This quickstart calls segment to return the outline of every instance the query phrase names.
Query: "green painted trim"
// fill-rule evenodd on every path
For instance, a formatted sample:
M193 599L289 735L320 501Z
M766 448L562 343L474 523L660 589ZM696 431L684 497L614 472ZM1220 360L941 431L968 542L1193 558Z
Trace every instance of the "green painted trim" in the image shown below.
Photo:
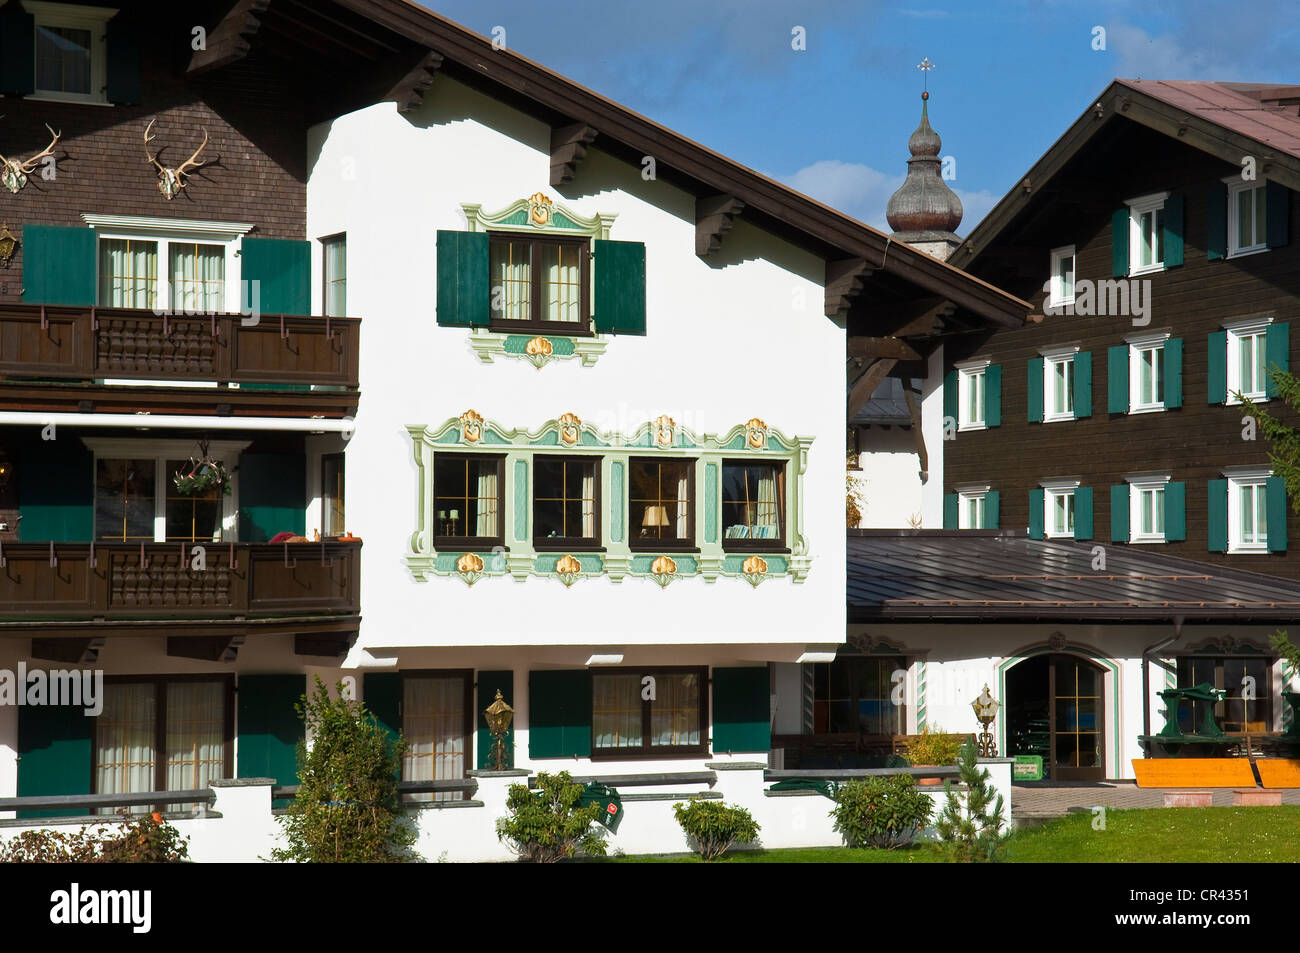
M921 657L918 661L917 674L917 696L916 733L924 733L927 722L926 687L927 677L927 660Z
M515 538L519 542L528 540L529 522L528 502L529 498L528 465L525 459L516 459L514 465Z
M534 222L530 214L533 195L518 200L496 213L483 213L481 204L462 203L461 207L466 217L469 231L516 230L522 226L527 230L542 233L559 231L585 234L596 239L608 239L610 230L617 214L598 213L589 219L550 199L550 224L540 225Z
M703 501L705 509L704 534L706 543L713 544L718 541L718 525L720 517L719 480L719 465L715 463L710 463L705 466L705 485Z
M624 477L625 463L620 460L614 460L610 466L610 486L611 490L609 503L610 509L610 537L613 542L623 542L623 530L625 503L624 496Z
M555 361L576 360L584 367L594 366L597 361L607 350L609 339L607 335L597 333L591 336L580 336L507 334L476 327L471 330L469 337L470 347L482 363L492 364L498 357L528 361L539 369ZM551 345L548 352L544 346L536 347L529 354L529 342L542 338Z

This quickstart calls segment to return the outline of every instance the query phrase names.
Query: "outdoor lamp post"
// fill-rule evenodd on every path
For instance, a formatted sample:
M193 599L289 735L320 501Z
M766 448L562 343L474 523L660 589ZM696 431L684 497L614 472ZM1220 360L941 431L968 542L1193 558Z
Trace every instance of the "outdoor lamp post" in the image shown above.
M507 769L508 752L504 737L511 724L514 712L512 707L504 701L501 690L497 688L495 700L483 711L489 731L494 740L492 747L493 769L498 771Z
M993 698L986 682L981 694L971 704L977 719L983 728L978 740L978 749L980 757L997 757L997 748L993 737L989 729L997 714L1001 704Z

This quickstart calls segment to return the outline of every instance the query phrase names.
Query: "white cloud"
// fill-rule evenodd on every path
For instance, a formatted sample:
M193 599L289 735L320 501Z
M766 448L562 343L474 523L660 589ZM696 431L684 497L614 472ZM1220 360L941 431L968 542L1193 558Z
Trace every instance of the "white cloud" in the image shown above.
M1232 81L1241 78L1238 70L1215 51L1189 50L1175 33L1166 33L1153 36L1141 28L1121 22L1107 27L1107 46L1116 58L1115 76L1126 78L1140 78L1154 80L1207 80Z

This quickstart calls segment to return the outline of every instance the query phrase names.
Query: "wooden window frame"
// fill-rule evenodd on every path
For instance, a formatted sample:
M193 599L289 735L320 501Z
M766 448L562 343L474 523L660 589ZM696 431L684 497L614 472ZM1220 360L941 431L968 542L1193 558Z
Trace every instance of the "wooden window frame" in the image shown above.
M602 541L604 524L602 508L603 458L599 456L555 454L538 454L532 457L532 505L530 513L533 533L533 549L539 552L569 552L580 551L584 552L603 551ZM593 537L542 537L537 535L538 526L537 511L537 464L544 461L575 463L593 466L595 474L594 487L594 512L595 524Z
M590 685L591 721L591 761L647 760L704 757L709 756L709 741L711 737L711 725L708 720L711 681L708 666L659 666L641 667L629 666L592 668ZM642 745L638 748L598 748L596 744L595 679L602 675L630 675L639 677L684 674L695 674L700 678L699 721L700 744L692 746L654 746L650 744L653 701L642 701Z
M988 429L987 404L988 370L991 365L991 360L982 360L971 363L956 365L958 392L958 413L957 426L959 431L972 431ZM981 413L978 419L967 420L971 415L969 392L970 380L973 376L979 378L978 388L980 395Z
M1125 200L1129 210L1129 270L1128 277L1133 277L1165 271L1165 253L1163 229L1163 215L1166 203L1171 193L1167 191ZM1145 214L1153 214L1152 226L1153 236L1158 236L1160 255L1147 265L1140 264L1141 250L1142 219ZM1161 217L1160 227L1156 228L1156 221L1154 217L1158 212Z
M1246 472L1235 472L1226 478L1228 486L1227 502L1228 510L1228 553L1244 555L1269 554L1267 540L1267 480L1275 474L1270 470L1265 468ZM1242 530L1240 518L1241 491L1248 487L1265 496L1265 513L1264 542L1247 544L1242 541Z
M851 731L835 731L832 722L832 703L838 700L832 689L832 666L860 662L893 663L896 671L900 670L905 674L902 683L905 689L912 658L901 651L873 655L840 653L831 663L815 663L813 694L814 723L817 719L816 707L825 704L826 731L813 734L853 734L862 737L872 737L871 733L863 733L857 724ZM863 700L880 702L887 701L893 706L893 682L885 698L870 699L856 691L859 687L855 679L850 676L853 693L847 700L855 705ZM908 717L907 690L903 694L903 703L893 707L899 711L896 720L901 717L902 731L882 733L887 735L907 734ZM826 694L824 698L818 698L816 680L824 671Z
M505 507L505 454L499 454L435 451L431 479L433 485L434 525L438 527L437 512L438 500L437 467L439 458L452 458L466 460L482 460L495 461L497 466L498 533L491 537L434 535L434 550L454 550L465 551L471 549L500 547L504 548L506 512Z
M320 464L321 534L323 538L336 538L338 537L325 531L328 522L329 502L330 497L327 493L328 484L326 479L327 471L327 465L331 462L337 460L340 471L343 475L344 489L342 501L343 521L346 524L346 456L344 452L340 451L335 453L323 453L320 457ZM342 528L346 533L346 525Z
M1263 402L1269 399L1267 391L1268 384L1267 345L1268 329L1273 323L1272 318L1233 325L1226 328L1226 347L1225 351L1227 392L1225 403L1230 406L1241 404L1238 393L1254 402ZM1262 380L1255 382L1260 386L1252 390L1246 390L1240 374L1240 364L1241 348L1246 338L1258 338L1255 346L1265 354L1265 368Z
M1127 342L1129 350L1129 414L1163 412L1167 409L1164 394L1167 381L1166 368L1166 347L1170 338L1166 332L1156 336L1143 336L1131 338ZM1143 354L1149 351L1158 352L1154 364L1156 378L1154 391L1160 396L1159 400L1152 402L1141 402L1141 371L1143 363Z
M1267 240L1267 179L1242 180L1239 174L1223 179L1227 187L1227 245L1226 258L1237 258L1269 251ZM1252 226L1257 240L1255 244L1244 246L1237 244L1240 222L1238 197L1243 190L1253 193L1257 190L1265 191L1263 228L1258 216L1253 211L1258 208L1257 199L1253 194L1251 202L1253 219Z
M33 42L32 93L24 97L33 100L76 104L110 105L107 95L108 69L107 34L109 20L114 16L113 10L80 4L67 4L26 0L21 5L33 18ZM89 70L90 91L86 93L41 89L38 84L39 71L36 61L36 32L42 27L87 30L91 35Z
M1077 499L1076 492L1080 485L1076 480L1068 483L1042 484L1044 499L1043 527L1045 539L1074 539L1077 531ZM1056 532L1053 524L1056 498L1069 497L1069 514L1072 524L1067 532Z
M1074 304L1076 300L1077 276L1077 267L1076 246L1072 244L1050 250L1050 271L1048 305L1052 307L1066 307ZM1070 263L1071 289L1068 295L1064 294L1060 274L1060 263L1067 259Z
M343 243L345 258L345 264L343 276L344 294L346 299L347 286L346 250L347 246L347 232L343 231L318 238L321 248L321 267L322 283L321 314L333 317L342 317L347 315L331 315L329 308L331 282L328 270L328 247L333 244Z
M697 507L696 480L696 459L689 457L628 457L628 512L629 526L628 543L629 549L636 551L679 552L699 552L696 542L696 511ZM687 468L687 484L689 488L687 507L688 517L688 534L685 540L678 539L666 541L662 539L642 540L632 534L638 528L631 525L632 499L632 468L639 464L658 466L665 463L674 463L685 464Z
M724 458L721 462L719 501L720 506L725 506L726 471L728 467L770 466L779 469L783 478L781 482L782 491L777 504L780 522L780 535L774 539L730 538L725 537L725 520L720 520L719 525L722 530L722 547L725 552L789 552L787 541L789 530L788 495L790 488L786 484L789 473L788 461L784 459L767 459Z
M1154 534L1148 535L1142 534L1140 527L1141 517L1141 496L1144 491L1159 491L1161 519L1163 524L1164 495L1171 480L1167 475L1159 477L1135 479L1128 480L1130 501L1130 511L1129 515L1130 527L1129 544L1163 544L1167 542L1168 527L1164 527L1158 536Z
M1215 654L1192 654L1175 655L1175 671L1181 684L1184 660L1193 661L1211 661L1214 666L1214 688L1227 689L1224 668L1224 663L1229 660L1260 661L1264 663L1268 684L1264 686L1257 686L1255 702L1266 706L1265 717L1266 731L1271 731L1275 714L1274 693L1272 682L1273 670L1277 660L1275 656L1268 654L1245 654L1237 653ZM1224 705L1224 716L1222 720L1215 714L1215 723L1222 729L1227 721L1229 700L1226 695L1221 703L1214 703ZM1194 714L1192 723L1194 727L1198 722ZM1209 704L1205 702L1200 702L1195 705ZM1194 705L1193 712L1197 711Z
M491 230L489 234L489 262L491 258L490 244L499 241L520 242L529 244L530 278L530 320L522 321L496 317L489 309L489 329L494 332L509 333L534 333L594 337L591 325L591 239L586 236L546 235ZM548 245L580 247L580 316L577 322L557 322L541 320L539 316L542 308L542 273L538 265L540 248ZM489 275L489 294L495 278Z
M465 730L464 739L464 766L462 778L470 777L469 773L477 764L475 746L477 731L476 714L474 708L475 670L471 668L451 669L412 669L399 672L402 684L398 702L398 711L403 737L406 737L405 681L408 677L415 678L462 678L464 686L464 700L463 705ZM404 803L416 805L429 802L414 801L412 795L404 795L402 799ZM461 800L469 800L469 792L461 792Z
M987 495L991 490L990 486L985 488L961 491L957 491L958 503L958 529L983 529L988 519L987 514ZM979 526L973 526L969 525L971 521L967 512L968 504L973 502L978 503Z
M1077 419L1074 404L1074 389L1075 361L1079 352L1078 347L1072 347L1067 350L1049 352L1043 355L1043 423L1071 421ZM1069 406L1068 412L1055 407L1054 380L1057 366L1067 363L1068 369L1065 374L1065 399Z

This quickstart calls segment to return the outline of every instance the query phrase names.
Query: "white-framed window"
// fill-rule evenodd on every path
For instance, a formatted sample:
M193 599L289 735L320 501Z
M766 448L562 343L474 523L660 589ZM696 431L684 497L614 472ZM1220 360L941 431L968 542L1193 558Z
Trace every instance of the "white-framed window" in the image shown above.
M958 529L981 529L987 527L987 498L990 486L963 489L958 491Z
M1075 492L1079 485L1079 481L1061 481L1041 484L1044 491L1044 507L1043 522L1045 537L1050 538L1073 538L1075 534Z
M1228 552L1233 553L1259 553L1268 552L1267 519L1267 481L1271 474L1267 468L1247 471L1235 471L1228 475Z
M1263 180L1244 181L1238 174L1224 179L1228 189L1227 227L1228 233L1228 257L1235 257L1267 250L1266 214L1267 210L1267 182Z
M977 430L986 428L986 374L991 361L984 360L957 366L958 382L958 430Z
M1130 521L1130 542L1137 543L1166 542L1165 519L1165 493L1170 477L1165 475L1129 479Z
M1127 200L1125 204L1129 206L1130 235L1129 276L1164 270L1164 205L1170 193L1162 192Z
M107 67L106 25L118 11L112 8L23 0L22 6L34 17L34 93L28 98L83 103L106 104Z
M1163 333L1159 335L1128 339L1130 364L1129 371L1130 392L1129 399L1129 413L1138 413L1164 410L1164 348L1169 334Z
M1062 306L1073 304L1075 300L1075 245L1069 245L1051 250L1050 265L1051 271L1049 297L1049 306Z
M1044 422L1075 419L1073 382L1075 358L1078 351L1077 346L1050 352L1044 352Z
M1227 391L1227 404L1237 404L1241 402L1235 395L1239 393L1253 400L1266 400L1268 379L1267 366L1267 330L1272 318L1268 318L1226 327Z

